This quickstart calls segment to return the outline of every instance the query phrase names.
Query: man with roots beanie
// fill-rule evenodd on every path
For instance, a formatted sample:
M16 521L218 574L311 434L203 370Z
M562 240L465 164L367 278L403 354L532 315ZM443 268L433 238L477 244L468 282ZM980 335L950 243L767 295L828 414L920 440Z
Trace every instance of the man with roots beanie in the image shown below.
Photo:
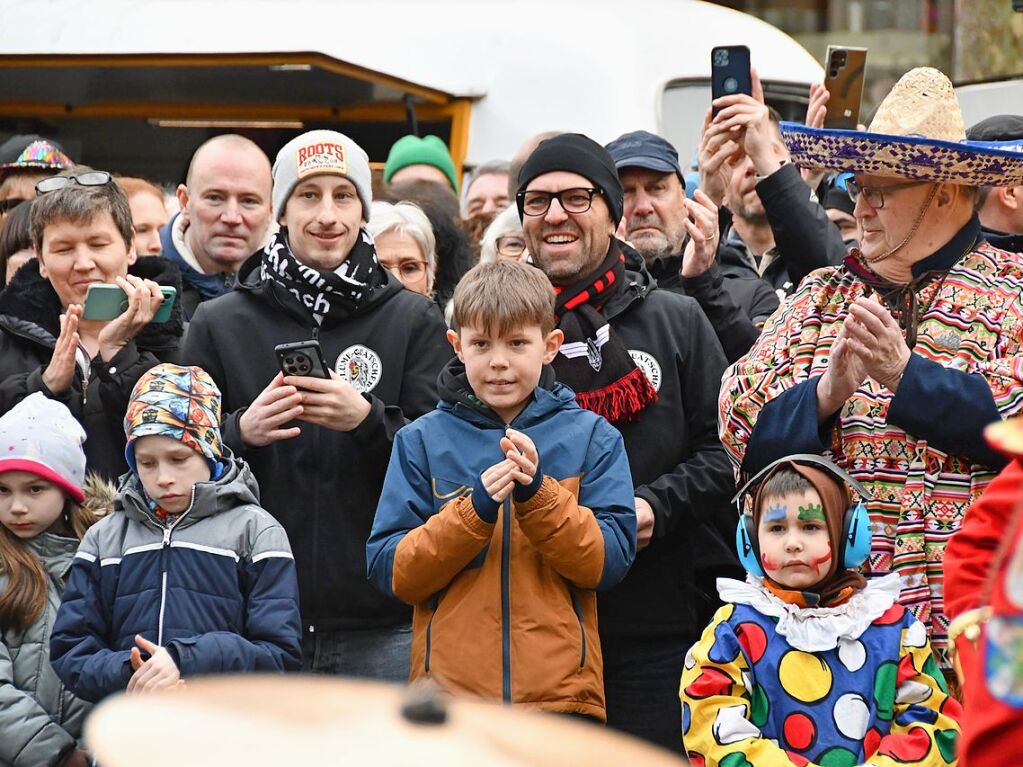
M710 324L694 299L656 288L639 255L613 237L623 214L623 190L611 157L601 145L580 134L561 134L540 143L519 171L516 200L530 254L554 285L557 296L555 315L566 341L552 363L558 380L575 390L578 404L607 418L623 434L634 486L639 554L622 583L598 597L599 632L603 651L607 724L677 751L681 750L681 706L677 695L684 655L713 611L712 590L715 576L737 571L737 560L729 540L734 524L727 501L734 486L732 474L716 433L714 400L726 359Z
M250 464L260 484L264 506L285 526L293 547L300 585L305 670L406 681L411 639L411 610L377 591L367 580L365 550L396 431L435 406L437 375L450 357L441 313L428 298L407 290L378 263L372 239L365 229L373 197L367 154L351 138L333 131L317 130L300 135L281 148L273 168L273 215L282 227L265 248L243 264L235 291L201 305L192 321L183 357L207 370L222 388L225 414L224 441ZM279 371L275 345L317 340L331 377L285 376Z

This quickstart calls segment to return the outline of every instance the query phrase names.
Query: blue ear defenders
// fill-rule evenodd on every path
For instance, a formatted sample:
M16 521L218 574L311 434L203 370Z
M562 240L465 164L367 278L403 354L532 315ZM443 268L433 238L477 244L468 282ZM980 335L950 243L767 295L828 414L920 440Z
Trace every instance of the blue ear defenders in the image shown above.
M743 513L743 502L746 495L759 484L762 479L780 464L791 463L810 466L827 472L837 479L849 485L860 497L845 510L841 539L844 543L841 567L849 569L857 568L866 560L871 548L871 533L869 516L864 501L870 497L862 485L834 463L820 456L811 454L795 454L770 463L743 485L732 500L736 504L740 514L736 530L736 548L741 563L749 574L761 577L765 575L761 564L758 539L751 514Z

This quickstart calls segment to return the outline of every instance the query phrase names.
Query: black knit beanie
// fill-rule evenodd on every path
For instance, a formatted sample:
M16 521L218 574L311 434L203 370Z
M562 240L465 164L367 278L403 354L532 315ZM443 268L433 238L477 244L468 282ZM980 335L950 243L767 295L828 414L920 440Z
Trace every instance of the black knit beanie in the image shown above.
M576 133L565 133L542 141L526 160L518 175L518 192L522 193L533 179L548 172L561 171L576 173L590 180L593 185L600 188L610 211L613 223L617 227L623 215L624 193L614 162L605 148L585 135ZM523 214L523 201L518 195L516 200L521 221Z

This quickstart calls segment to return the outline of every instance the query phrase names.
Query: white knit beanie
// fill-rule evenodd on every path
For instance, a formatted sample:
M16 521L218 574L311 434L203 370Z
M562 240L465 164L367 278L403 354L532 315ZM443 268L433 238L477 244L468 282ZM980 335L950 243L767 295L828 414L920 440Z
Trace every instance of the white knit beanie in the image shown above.
M363 218L368 221L372 199L371 173L367 153L350 138L336 131L324 130L313 130L300 135L288 142L278 153L272 169L273 181L273 217L278 223L287 202L298 183L305 178L322 174L333 174L348 178L354 185L363 207Z
M35 474L59 487L80 504L85 498L82 488L85 479L86 458L82 448L86 435L81 425L64 405L37 392L27 397L0 418L0 473L11 471L23 471Z

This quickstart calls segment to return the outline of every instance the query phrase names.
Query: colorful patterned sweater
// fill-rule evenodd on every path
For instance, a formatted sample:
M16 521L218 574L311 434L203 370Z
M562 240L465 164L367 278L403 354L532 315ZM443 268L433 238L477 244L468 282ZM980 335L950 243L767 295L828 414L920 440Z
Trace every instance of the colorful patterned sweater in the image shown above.
M959 527L965 512L1005 461L985 444L980 430L988 423L1023 411L1023 260L982 242L970 250L980 228L975 218L946 247L914 266L914 273L950 267L947 276L927 282L916 295L919 315L917 340L896 394L868 378L834 418L822 425L817 420L816 384L828 365L830 349L853 301L867 291L862 281L845 265L813 271L767 323L762 334L749 353L725 372L719 402L720 436L733 461L749 473L791 452L828 454L873 494L869 507L873 528L872 552L863 569L869 577L896 571L901 576L902 601L927 627L943 665L948 621L943 612L943 551L948 540Z
M928 645L925 627L897 602L897 578L875 579L843 605L831 608L798 608L765 590L759 579L750 577L747 583L719 579L722 599L732 602L720 608L698 643L687 653L680 691L683 707L683 740L693 767L833 767L913 765L919 767L955 764L961 706L946 693L944 680Z

